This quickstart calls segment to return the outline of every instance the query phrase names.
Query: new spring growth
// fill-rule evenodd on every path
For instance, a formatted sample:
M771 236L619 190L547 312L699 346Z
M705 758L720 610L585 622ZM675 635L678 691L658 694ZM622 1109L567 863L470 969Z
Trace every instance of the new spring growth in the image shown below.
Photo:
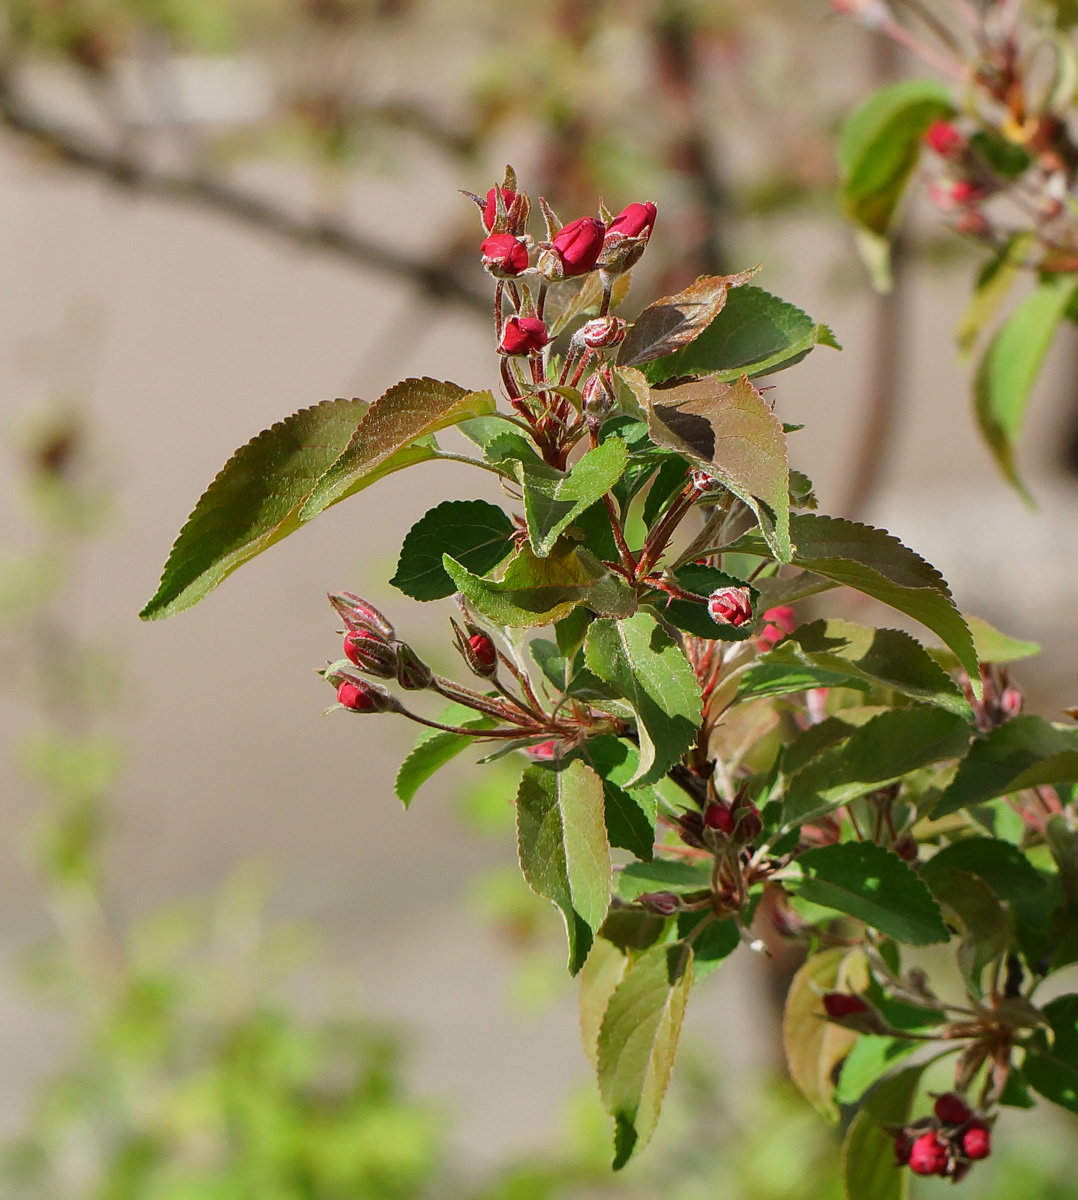
M747 587L724 587L712 592L707 601L708 611L713 621L721 625L729 625L738 629L752 620L753 616L751 593Z

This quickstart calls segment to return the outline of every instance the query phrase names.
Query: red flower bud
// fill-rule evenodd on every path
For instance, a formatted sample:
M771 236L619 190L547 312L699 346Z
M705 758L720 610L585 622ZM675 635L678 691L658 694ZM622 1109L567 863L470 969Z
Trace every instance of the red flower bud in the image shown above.
M469 638L469 643L475 660L483 667L489 669L494 667L498 660L497 650L491 638L486 633L476 633Z
M896 1166L906 1165L909 1161L913 1144L913 1140L905 1130L901 1130L894 1138L895 1162Z
M1000 694L999 703L1000 712L1006 718L1012 718L1021 712L1024 701L1022 691L1013 685L1007 685Z
M363 679L345 679L340 682L337 688L337 702L348 710L359 713L377 713L399 710L399 704L389 692L382 686Z
M963 1098L953 1091L940 1095L934 1102L934 1113L942 1124L955 1126L962 1124L969 1119L972 1114L969 1106Z
M611 221L606 234L607 240L613 236L650 238L654 225L657 213L656 205L651 202L636 202L628 206Z
M551 241L560 262L562 276L576 276L589 273L594 269L603 246L605 227L598 218L584 217L569 223L561 228Z
M558 754L558 745L556 739L550 739L524 749L524 754L533 761L539 762L550 761L556 758Z
M489 679L496 675L499 661L497 649L491 637L483 630L469 623L466 633L453 621L453 628L457 648L464 658L470 670L480 678Z
M985 1122L975 1117L961 1136L961 1147L963 1155L967 1158L973 1160L979 1160L989 1156L991 1149L991 1131Z
M397 654L396 676L401 686L408 690L424 690L433 682L433 671L406 643L398 642L395 647Z
M943 211L948 212L975 204L984 199L988 194L987 189L968 180L943 180L929 185L928 190L929 198Z
M917 1138L912 1145L908 1162L911 1170L920 1176L942 1175L946 1172L948 1164L948 1145L935 1132L926 1132Z
M952 123L944 120L938 119L930 125L924 137L925 142L933 152L944 158L953 159L959 157L967 147L967 139Z
M716 830L728 836L733 833L735 826L735 820L731 807L724 803L713 802L708 805L703 814L703 823L706 828Z
M393 678L397 672L397 654L393 646L380 637L366 630L347 633L344 638L344 653L351 662L365 672L383 678Z
M866 1001L859 997L851 994L838 992L828 992L822 998L823 1006L828 1016L837 1019L872 1012L871 1007Z
M328 593L330 602L350 632L372 632L389 642L395 638L395 630L389 621L372 605L351 593Z
M772 648L796 627L796 618L792 609L787 606L780 606L767 610L763 614L766 624L756 639L757 644L761 650L766 652Z
M715 623L739 628L749 622L753 616L751 593L747 587L724 587L716 590L709 597L707 604L709 614Z
M626 333L627 325L625 321L616 317L608 316L590 320L582 326L579 332L580 338L584 345L592 349L606 348L620 344L624 339Z
M497 218L497 189L492 187L488 192L486 198L486 203L483 213L483 222L485 227L489 232L493 227ZM506 210L510 209L516 199L516 192L505 188L500 188Z
M491 235L483 241L481 248L483 267L497 278L509 278L517 276L528 267L529 259L528 248L524 241L509 233Z
M537 352L547 345L549 339L545 323L538 318L513 316L505 322L499 352L508 355L523 355Z
M637 902L650 911L662 916L668 916L678 911L681 906L680 898L674 893L667 891L656 892L640 894L637 898Z

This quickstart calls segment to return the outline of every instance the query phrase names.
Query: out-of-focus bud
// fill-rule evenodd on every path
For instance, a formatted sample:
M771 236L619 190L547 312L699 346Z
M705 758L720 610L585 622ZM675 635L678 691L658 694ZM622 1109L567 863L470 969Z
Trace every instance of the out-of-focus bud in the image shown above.
M610 382L603 371L596 371L585 381L582 391L583 410L590 424L600 425L616 408L616 399Z
M532 746L524 748L523 752L526 757L536 762L544 762L551 761L558 757L558 742L554 739L550 739Z
M952 1126L960 1125L967 1121L972 1115L972 1111L964 1099L955 1092L946 1092L936 1098L933 1108L935 1115L942 1124Z
M483 212L483 224L488 231L492 231L497 223L497 215L498 203L497 196L499 189L507 213L512 207L517 198L516 192L506 188L492 188L486 194L486 202Z
M396 677L401 686L410 691L425 690L433 681L433 671L416 653L408 644L399 641L395 646L397 657Z
M964 1156L972 1160L978 1160L988 1157L991 1151L991 1130L985 1122L978 1118L974 1118L961 1136L961 1149Z
M762 816L756 804L746 798L735 801L733 808L733 813L736 825L736 837L739 842L750 843L758 838L762 830Z
M367 713L395 712L400 710L400 704L386 688L367 680L358 678L342 680L337 686L337 703L352 712Z
M1012 684L1003 689L999 698L999 708L1002 715L1008 719L1018 715L1022 709L1024 701L1024 697L1020 689Z
M979 239L991 237L993 231L991 223L979 209L972 207L963 210L954 221L954 229L961 235Z
M917 861L919 853L919 844L914 836L910 833L905 833L891 847L900 858L909 863L913 863Z
M753 619L751 593L747 587L724 587L716 590L709 597L707 603L708 612L715 623L739 628Z
M366 673L382 678L393 678L397 673L398 656L394 646L369 630L361 630L347 633L344 638L344 653L351 662Z
M606 316L587 321L579 331L580 341L590 349L600 349L619 345L624 339L628 325L624 320L611 316Z
M554 279L584 275L595 269L603 244L606 229L602 221L593 217L583 217L561 227L551 241L551 249L539 257L539 270L549 278Z
M851 17L866 27L873 30L879 30L892 19L888 6L881 0L831 0L831 7L838 14Z
M481 248L482 264L487 271L496 278L514 278L528 268L529 255L526 243L511 233L492 234L483 241Z
M683 841L690 846L699 849L705 848L703 836L705 826L703 816L700 812L689 810L680 814L678 818L678 824L680 835Z
M639 895L636 902L648 910L662 916L670 916L681 908L680 898L674 893L667 891L659 891Z
M968 139L949 121L938 119L930 125L924 136L924 142L933 152L945 159L955 159L961 157L968 144Z
M951 212L974 205L985 199L989 193L986 188L970 180L939 180L930 184L927 189L929 197L941 211Z
M350 632L373 632L389 642L395 638L395 630L389 621L372 605L351 593L328 593L330 602Z
M949 1161L949 1148L947 1143L934 1132L929 1131L915 1139L911 1147L908 1161L909 1169L920 1176L942 1175L946 1173Z
M503 335L499 349L500 353L508 355L522 355L540 352L548 343L549 337L545 323L537 317L512 317L507 319L503 328Z
M859 1033L886 1034L889 1028L878 1011L860 996L839 992L830 992L822 995L822 1004L829 1019Z
M725 803L713 802L708 804L703 814L703 824L706 829L718 831L727 836L731 836L734 832L736 822L731 806Z
M898 1166L906 1165L909 1161L910 1156L913 1144L913 1139L908 1132L902 1130L894 1137L895 1165Z
M796 617L792 609L787 606L778 606L765 611L764 616L765 625L755 639L760 650L765 652L771 649L796 627Z
M481 678L490 679L496 675L498 667L498 651L492 639L484 630L469 623L464 631L454 621L452 623L456 645L473 674Z
M632 238L643 237L645 241L649 239L653 230L657 212L656 205L651 202L637 202L629 205L613 218L606 230L606 238L607 242L616 237L627 237Z

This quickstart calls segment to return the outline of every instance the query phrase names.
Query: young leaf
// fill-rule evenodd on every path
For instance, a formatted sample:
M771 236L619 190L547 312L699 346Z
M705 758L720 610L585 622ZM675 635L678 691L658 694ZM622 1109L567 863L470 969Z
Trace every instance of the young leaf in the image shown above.
M235 452L198 502L172 547L156 593L139 615L144 620L168 617L197 603L234 570L299 527L298 511L321 475L346 446L367 407L364 401L339 399L307 408L276 424ZM406 458L384 464L387 472L434 455L425 447L413 447Z
M741 936L736 921L731 917L720 920L714 919L713 915L706 912L681 912L677 918L677 935L680 940L686 940L694 929L703 922L708 923L692 942L694 959L693 970L693 983L694 987L716 970L741 944Z
M992 320L1015 280L1027 256L1036 244L1036 235L1032 233L1013 234L994 257L979 271L973 294L956 330L956 339L963 356L970 354L983 329Z
M1030 497L1018 475L1014 454L1033 387L1048 349L1076 291L1076 285L1071 275L1057 275L1049 278L1028 296L994 336L979 365L974 381L974 406L978 424L1003 474L1028 502Z
M865 984L863 957L842 946L815 953L803 964L794 977L786 998L783 1023L783 1036L787 1062L791 1078L812 1106L832 1123L838 1120L838 1111L833 1099L835 1069L857 1041L857 1033L827 1021L822 1001L822 994L838 989L846 983L848 971L852 971L858 977L849 981L853 986Z
M842 172L842 193L846 212L854 221L876 235L885 235L906 184L919 158L923 136L933 120L953 114L953 108L947 90L939 83L926 79L913 79L900 82L875 92L847 121L842 132L839 155Z
M581 969L589 953L595 933L606 917L610 896L611 875L610 852L604 823L602 782L595 773L579 759L559 768L535 765L527 769L522 776L517 801L518 850L523 874L534 892L552 901L563 913L569 944L569 970L574 975Z
M629 969L630 959L609 941L600 936L595 942L580 974L579 1017L583 1046L594 1068L598 1069L598 1042L603 1019L611 997Z
M695 339L707 328L725 305L729 289L745 284L760 268L755 268L735 275L702 277L678 294L661 298L644 309L628 331L617 356L619 368L637 366L671 353Z
M536 555L543 558L550 553L561 533L590 507L611 490L621 477L626 465L628 454L625 442L615 435L589 451L566 474L544 463L518 462L518 477L523 491L525 510L531 544Z
M615 1120L614 1170L626 1165L636 1147L645 1145L655 1129L672 1070L692 979L692 948L677 943L657 946L639 955L613 992L601 1025L598 1043L598 1076L602 1103Z
M932 888L931 877L940 872L958 871L971 873L981 879L1001 900L1014 901L1037 895L1044 890L1045 880L1018 847L995 838L973 837L957 841L936 852L921 868L921 875Z
M490 391L472 392L452 383L423 378L405 380L393 386L367 410L343 451L321 477L302 506L299 516L301 521L308 521L330 506L366 487L394 454L422 437L472 418L492 414L496 409Z
M908 1195L910 1172L895 1167L894 1141L882 1125L904 1126L909 1120L914 1099L926 1067L924 1063L905 1069L882 1081L870 1094L864 1106L851 1123L843 1146L842 1161L845 1200L903 1200Z
M1023 1069L1026 1080L1040 1095L1078 1115L1078 995L1069 994L1058 997L1044 1006L1043 1012L1051 1026L1052 1034L1050 1038L1043 1029L1036 1032L1028 1050Z
M1023 715L1008 721L974 743L933 812L935 818L1035 785L1078 781L1078 731L1059 729L1036 715Z
M819 343L839 348L827 326L817 324L802 310L757 287L742 287L730 293L722 311L695 340L685 347L647 364L644 374L652 385L677 376L711 375L721 380L733 381L743 374L751 378L770 374L797 364Z
M590 626L585 643L586 665L603 681L612 685L629 701L637 715L640 756L639 770L625 786L638 787L658 781L689 749L696 737L702 698L693 670L678 646L649 613L640 612L625 620L599 619Z
M469 571L485 576L512 551L514 524L503 510L482 500L445 502L430 510L412 526L403 543L396 573L390 583L416 600L429 601L451 595L456 587L442 565L442 553L447 553Z
M781 562L791 561L789 514L789 475L785 434L782 425L760 393L744 376L730 384L708 377L651 389L649 400L649 427L654 440L696 461L754 511L770 551Z
M862 592L919 621L935 633L952 650L973 681L974 688L979 688L979 666L970 631L953 602L949 588L938 571L913 551L885 531L843 519L809 513L791 516L790 531L795 548L791 562L818 575ZM724 549L769 558L770 550L758 533L752 530Z
M405 808L409 807L419 787L445 765L474 742L474 738L465 735L443 731L427 731L420 738L416 745L400 765L395 782L395 791ZM456 711L463 711L470 719L455 720L458 724L478 731L492 727L494 722L486 716L475 717L471 710L460 710L455 707ZM443 724L455 718L443 717Z
M933 763L961 756L969 744L970 728L962 718L942 709L926 706L885 710L857 729L842 743L824 751L791 776L786 792L783 817L784 827L795 826L901 778L910 772Z
M577 604L586 604L595 611L609 613L631 613L635 605L635 596L625 582L605 568L586 549L562 544L544 558L537 558L526 545L512 558L500 582L488 580L470 572L448 555L443 555L443 566L455 585L479 613L497 624L516 627L533 627L552 623L564 618Z
M710 866L697 862L688 862L659 859L649 863L631 863L618 872L617 881L618 896L630 901L647 892L661 890L683 893L709 889L710 880Z
M937 904L926 886L912 869L893 852L873 842L846 842L810 849L796 860L804 874L800 882L789 884L805 899L850 915L900 942L915 946L949 941L950 936Z

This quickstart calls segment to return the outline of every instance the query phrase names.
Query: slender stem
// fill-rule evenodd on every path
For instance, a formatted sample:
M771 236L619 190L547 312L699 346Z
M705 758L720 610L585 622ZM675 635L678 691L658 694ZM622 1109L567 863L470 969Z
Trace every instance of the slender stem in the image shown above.
M899 0L903 5L933 31L938 38L956 55L962 56L963 50L958 41L948 28L942 23L937 16L918 0Z
M604 504L608 513L614 537L622 564L630 574L630 578L635 579L637 572L637 563L626 541L614 500L610 493L606 493L603 498Z
M503 478L515 481L515 477L498 465L465 455L439 451L436 456L439 461L447 461L458 462L474 466L498 475ZM513 423L520 424L518 421Z
M520 728L504 729L480 730L448 725L422 717L402 707L396 711L407 718L424 726L442 731L478 738L486 739L493 738L501 739L521 737L523 732Z
M483 696L457 683L436 675L431 683L430 688L447 699L460 703L494 717L523 726L534 726L533 720L508 710L499 702Z
M892 19L888 19L880 22L879 29L896 43L938 70L958 82L966 82L970 73L964 65L926 43Z

